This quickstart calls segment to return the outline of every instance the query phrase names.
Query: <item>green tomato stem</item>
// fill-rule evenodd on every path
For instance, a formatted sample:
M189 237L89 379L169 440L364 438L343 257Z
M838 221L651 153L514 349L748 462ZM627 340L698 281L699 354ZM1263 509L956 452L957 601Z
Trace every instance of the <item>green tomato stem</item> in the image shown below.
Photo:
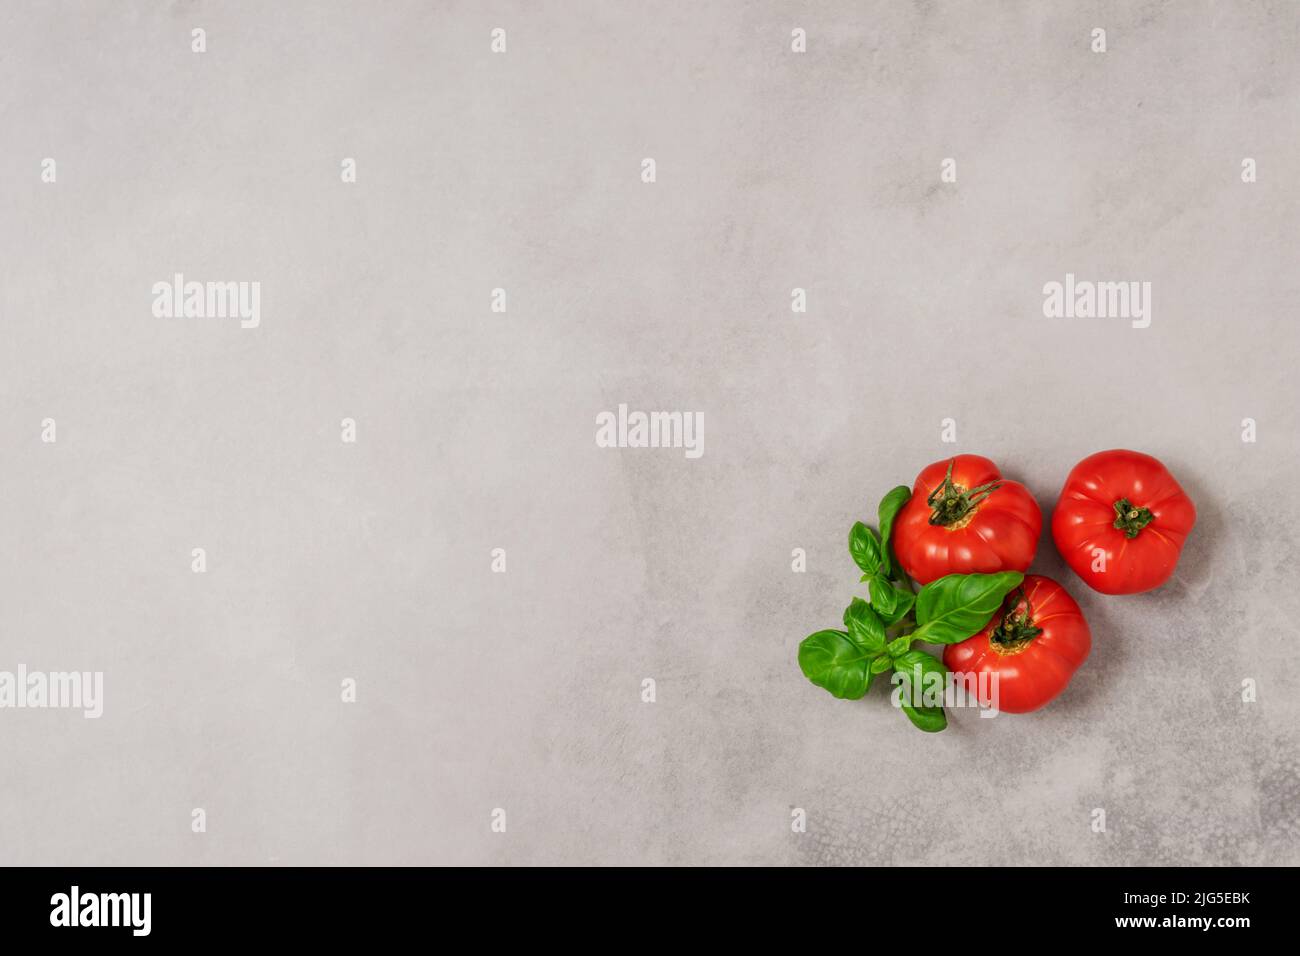
M932 525L951 526L963 520L984 500L1002 485L1001 479L995 480L970 489L966 489L952 481L952 473L955 462L954 458L950 463L942 485L934 489L927 498L927 504L933 508L928 522Z
M1117 529L1123 531L1127 539L1134 539L1149 524L1154 520L1154 515L1150 510L1144 507L1136 507L1126 498L1121 498L1115 502L1113 506L1116 513L1116 518L1112 526Z
M1007 604L1007 609L1001 620L990 635L990 642L1006 652L1020 651L1024 646L1043 633L1043 629L1033 625L1033 611L1022 587L1013 593Z

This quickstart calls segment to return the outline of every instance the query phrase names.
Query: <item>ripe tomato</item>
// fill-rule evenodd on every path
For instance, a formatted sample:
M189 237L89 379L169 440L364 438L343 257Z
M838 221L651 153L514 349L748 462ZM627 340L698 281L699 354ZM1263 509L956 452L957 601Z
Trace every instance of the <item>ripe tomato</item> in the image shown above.
M987 458L967 454L929 465L917 476L912 495L896 517L891 537L895 554L907 574L922 585L950 573L992 573L1005 570L1026 570L1034 557L1042 525L1041 512L1034 498L1022 484L1002 478L995 464Z
M1067 478L1052 518L1052 532L1058 550L1073 570L1092 588L1106 594L1137 594L1160 586L1172 575L1185 540L1197 520L1194 504L1162 463L1152 456L1128 450L1113 450L1095 453L1077 464Z
M1021 587L1010 593L999 610L980 633L962 642L945 647L944 664L957 675L976 674L975 691L980 703L1012 714L1034 711L1058 696L1090 652L1091 634L1080 608L1059 583L1043 576L1027 575Z

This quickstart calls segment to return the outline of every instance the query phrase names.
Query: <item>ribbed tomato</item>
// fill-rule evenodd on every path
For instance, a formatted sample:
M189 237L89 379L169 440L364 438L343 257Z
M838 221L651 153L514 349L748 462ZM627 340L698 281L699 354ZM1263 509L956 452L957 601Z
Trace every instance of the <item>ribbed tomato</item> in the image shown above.
M1077 464L1068 476L1052 518L1052 533L1058 550L1070 567L1092 588L1105 594L1131 594L1150 590L1164 584L1173 573L1185 541L1196 521L1196 507L1168 470L1157 458L1135 451L1113 450L1093 454Z
M950 573L992 573L1005 570L1026 571L1034 556L1042 526L1042 514L1034 498L1022 484L1002 478L996 464L983 456L965 454L929 465L917 476L912 495L895 520L891 540L896 556L907 574L922 585Z
M943 661L961 679L962 674L976 674L975 691L980 703L1012 714L1037 710L1054 698L1063 690L1091 650L1091 632L1077 603L1057 582L1043 576L1027 575L1021 587L1010 593L999 611L979 634L945 648Z

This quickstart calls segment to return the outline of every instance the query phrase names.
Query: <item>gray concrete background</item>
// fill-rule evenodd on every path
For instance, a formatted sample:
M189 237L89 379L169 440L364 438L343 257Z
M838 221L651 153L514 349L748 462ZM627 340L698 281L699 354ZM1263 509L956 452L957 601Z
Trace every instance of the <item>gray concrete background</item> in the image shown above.
M1300 864L1296 557L1296 226L1300 205L1300 8L1290 3L383 3L134 3L20 4L0 7L0 669L104 670L106 714L0 710L0 862L19 864L719 864ZM878 696L842 703L806 682L794 660L802 636L837 622L857 583L844 538L887 489L955 449L939 442L942 418L956 418L960 449L990 455L1050 508L1071 464L1101 447L1130 446L1162 457L1194 496L1201 516L1173 582L1151 595L1107 599L1071 577L1046 537L1034 568L1065 581L1093 624L1094 651L1065 694L1040 714L984 720L960 711L943 735L916 733ZM193 279L262 281L262 327L152 316L150 285L178 271ZM619 404L705 413L705 454L596 448L594 415ZM1043 318L1041 288L1065 276L1153 282L1153 324ZM190 548L207 548L209 572L191 574ZM508 314L488 311L495 286L509 290ZM508 53L489 52L489 30L507 29ZM341 158L357 158L358 183L340 183ZM789 311L794 286L808 289L808 314ZM808 833L791 833L791 807L807 809ZM1241 183L1241 158L1258 160L1259 182ZM507 548L507 574L489 572L493 547ZM941 185L938 164L951 155L960 180ZM339 441L341 418L357 419L357 444ZM1107 29L1108 53L1090 52L1091 28ZM57 159L58 183L40 182L41 158ZM808 550L808 574L790 572L793 547ZM359 681L357 704L339 702L344 677ZM194 26L208 30L208 53L189 51ZM657 679L658 703L640 702L642 678ZM508 832L489 831L492 808L508 810ZM1242 679L1258 681L1258 703L1240 703ZM792 28L808 31L807 54L790 52ZM1241 442L1242 418L1258 420L1258 443ZM208 833L190 832L193 807L207 810ZM40 442L43 418L57 419L58 443ZM657 159L658 182L639 181L645 156Z

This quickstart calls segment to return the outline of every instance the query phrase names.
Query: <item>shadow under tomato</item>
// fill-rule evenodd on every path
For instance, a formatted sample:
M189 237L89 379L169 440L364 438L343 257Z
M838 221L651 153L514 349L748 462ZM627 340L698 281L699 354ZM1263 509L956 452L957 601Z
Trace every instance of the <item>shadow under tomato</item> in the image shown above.
M1170 470L1196 507L1196 523L1187 537L1174 573L1162 588L1152 593L1167 589L1186 595L1193 601L1198 601L1207 593L1215 571L1214 558L1220 555L1219 543L1223 540L1225 525L1223 510L1217 498L1211 496L1198 475L1179 460L1169 464Z

